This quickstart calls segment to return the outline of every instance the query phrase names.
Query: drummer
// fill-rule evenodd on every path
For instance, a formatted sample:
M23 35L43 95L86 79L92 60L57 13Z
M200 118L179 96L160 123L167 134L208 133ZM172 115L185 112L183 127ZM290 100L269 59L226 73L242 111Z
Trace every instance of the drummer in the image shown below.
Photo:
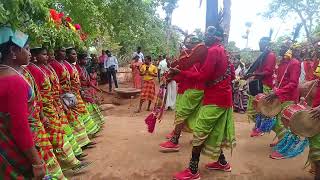
M309 139L309 155L308 157L309 161L315 165L315 179L320 179L320 133L310 138ZM313 106L312 112L311 110L312 118L316 121L318 121L320 118L320 85L318 82L318 85L314 100L313 101L312 108Z
M260 50L262 53L248 70L246 78L254 77L252 78L257 79L258 79L262 81L263 87L263 91L264 93L268 93L272 90L273 80L273 76L275 68L276 62L276 54L269 49L270 42L270 38L268 37L263 37L262 39L261 37L259 44ZM247 111L248 119L251 121L255 121L256 112L254 109L253 105L253 101L254 97L249 95L249 99ZM258 136L262 135L262 133L257 130L258 129L254 128L251 134L251 137Z
M285 43L281 48L280 53L282 59L276 71L276 82L275 86L273 90L266 98L267 102L271 102L273 100L277 98L281 101L281 110L285 109L285 108L291 104L298 102L299 96L299 92L298 87L301 70L300 62L297 59L293 58L292 51L289 49L290 45L289 43ZM283 138L287 131L287 130L284 126L281 121L281 112L276 117L276 121L275 125L272 130L276 133L277 138L280 140ZM277 159L277 153L272 153L271 158Z

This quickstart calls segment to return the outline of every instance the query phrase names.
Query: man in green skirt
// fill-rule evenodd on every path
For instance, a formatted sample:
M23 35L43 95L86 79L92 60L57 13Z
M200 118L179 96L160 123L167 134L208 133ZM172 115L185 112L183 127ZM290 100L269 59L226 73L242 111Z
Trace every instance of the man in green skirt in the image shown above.
M271 92L273 85L273 76L275 68L276 62L276 57L275 53L270 50L269 51L270 39L269 37L263 37L262 39L261 37L259 44L260 50L262 53L248 70L247 73L246 78L256 79L262 81L263 87L263 93L267 93ZM257 114L253 106L253 101L255 97L251 95L250 94L248 104L247 113L249 121L251 121L255 122L255 118ZM261 133L257 128L253 128L253 129L251 133L251 137L259 136L262 135L262 131Z
M167 135L168 141L164 142L159 145L162 152L170 152L179 151L180 147L179 144L179 140L181 133L184 127L185 128L192 132L197 116L197 114L202 102L204 92L203 91L204 87L204 83L199 82L185 78L180 75L178 75L173 78L179 83L178 91L179 97L177 98L177 102L175 119L174 123L175 127L172 133ZM193 66L187 71L194 72L199 71L201 65L199 63Z
M176 102L176 113L174 123L175 126L173 131L165 137L170 140L164 142L159 145L162 152L170 152L179 151L180 147L179 144L179 140L181 133L183 129L187 129L188 131L192 131L203 97L204 83L199 81L191 80L180 74L176 74L173 78L178 84L178 94ZM202 41L194 35L189 35L184 42L186 49L182 51L181 56L185 55L185 53L190 53L197 50L192 49ZM198 72L200 69L202 64L205 60L205 58L199 59L199 63L194 64L193 66L188 69L188 71L193 72Z
M224 35L223 29L220 27L214 27L210 26L207 30L205 38L205 44L209 47L207 57L200 71L196 72L180 71L174 68L174 70L187 78L196 80L200 82L205 82L204 96L200 110L193 131L194 135L192 155L188 168L174 175L174 179L179 180L191 180L200 179L198 167L201 152L213 159L214 162L206 165L206 169L214 170L231 171L231 166L226 160L222 150L223 147L228 147L232 148L235 144L235 134L234 123L232 117L232 104L233 106L232 98L231 75L232 77L231 66L226 51L221 43Z

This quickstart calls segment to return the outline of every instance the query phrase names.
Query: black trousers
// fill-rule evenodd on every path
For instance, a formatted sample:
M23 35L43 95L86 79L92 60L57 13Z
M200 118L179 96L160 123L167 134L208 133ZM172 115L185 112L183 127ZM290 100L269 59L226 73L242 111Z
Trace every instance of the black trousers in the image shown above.
M107 78L109 86L109 90L111 93L112 89L112 79L115 84L115 87L118 88L118 84L116 74L116 70L109 70L108 68L107 73Z

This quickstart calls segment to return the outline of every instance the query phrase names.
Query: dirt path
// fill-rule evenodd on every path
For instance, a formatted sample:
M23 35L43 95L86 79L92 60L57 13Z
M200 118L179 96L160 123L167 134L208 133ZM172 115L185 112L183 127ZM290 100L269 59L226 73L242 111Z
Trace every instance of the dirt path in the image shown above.
M165 154L158 151L158 144L165 140L165 135L171 131L173 122L174 112L166 112L162 123L157 124L156 131L154 134L147 133L144 119L149 112L143 112L140 114L133 113L139 103L136 98L131 104L129 100L125 101L126 105L117 106L116 108L105 112L106 120L105 129L99 134L102 135L94 140L98 143L97 147L86 151L89 155L87 159L93 162L93 165L81 174L72 177L73 180L103 180L171 180L172 174L183 169L187 166L191 151L190 141L192 137L191 134L183 134L181 141L182 150L177 153L169 153ZM237 143L232 155L228 151L227 158L231 163L233 170L229 173L209 171L204 168L205 163L211 160L202 155L199 166L203 180L209 180L214 179L221 180L225 179L238 180L288 180L295 179L299 180L312 179L312 175L308 171L309 168L303 169L307 156L307 150L303 155L293 159L279 161L268 158L270 151L269 144L272 140L273 134L267 135L257 138L250 138L249 134L252 124L248 123L244 115L235 114Z

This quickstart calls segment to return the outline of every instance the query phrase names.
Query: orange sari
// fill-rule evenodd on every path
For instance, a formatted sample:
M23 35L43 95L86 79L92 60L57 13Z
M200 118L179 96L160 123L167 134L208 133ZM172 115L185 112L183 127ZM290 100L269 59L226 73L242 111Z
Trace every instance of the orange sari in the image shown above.
M141 64L142 66L142 62L140 62L132 61L131 64L131 66L130 66L132 70L133 86L134 88L141 89L142 83L142 77L140 75L140 69L139 71Z

